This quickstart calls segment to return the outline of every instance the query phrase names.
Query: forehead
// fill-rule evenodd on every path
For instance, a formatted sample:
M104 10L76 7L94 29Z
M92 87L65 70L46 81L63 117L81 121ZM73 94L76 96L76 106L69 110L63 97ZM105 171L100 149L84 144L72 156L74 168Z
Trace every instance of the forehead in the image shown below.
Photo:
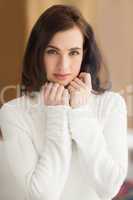
M76 46L81 47L83 46L83 39L84 37L82 33L78 27L74 27L70 29L65 31L57 32L53 37L49 43L49 45L53 45L59 47L57 48L63 49L67 48L68 49Z

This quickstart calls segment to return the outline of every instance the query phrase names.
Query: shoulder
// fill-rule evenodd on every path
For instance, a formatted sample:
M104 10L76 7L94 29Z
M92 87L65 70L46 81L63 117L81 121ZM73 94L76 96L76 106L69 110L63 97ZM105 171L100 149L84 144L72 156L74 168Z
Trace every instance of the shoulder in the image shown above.
M1 107L0 111L2 114L7 113L13 115L16 113L14 112L19 112L21 109L21 111L24 110L25 98L23 95L22 97L18 97L13 99L9 101L4 103Z
M95 95L94 93L93 97L94 95L94 102L96 109L97 114L101 116L99 117L103 117L109 115L112 111L112 113L115 112L120 112L126 114L127 112L127 107L126 102L124 98L120 93L113 91L105 91L105 92L99 95Z
M27 111L29 111L31 107L31 103L30 105L28 98L25 96L20 96L22 97L18 97L11 100L7 102L6 102L1 106L0 111L0 120L1 124L8 123L12 123L18 125L20 124L21 121L21 125L25 125L23 123L27 120L23 120L26 119L26 115Z
M119 93L114 91L105 91L103 94L97 95L97 99L98 97L99 101L102 101L105 105L105 103L110 104L115 102L116 103L117 102L121 104L121 103L124 104L125 104L125 100L123 96Z
M26 95L20 96L9 101L4 103L0 109L0 124L6 124L10 121L12 124L17 125L23 127L29 128L33 126L32 116L34 119L35 117L35 124L36 122L37 124L36 119L40 120L41 118L45 116L45 108L43 96L43 90L34 93L34 96L30 97L32 96Z
M20 96L9 101L4 103L1 108L1 111L8 111L12 110L13 111L26 112L30 110L30 109L34 107L38 107L42 104L40 96L40 93L38 92L36 92L35 96L33 98L28 96L29 95L26 95Z

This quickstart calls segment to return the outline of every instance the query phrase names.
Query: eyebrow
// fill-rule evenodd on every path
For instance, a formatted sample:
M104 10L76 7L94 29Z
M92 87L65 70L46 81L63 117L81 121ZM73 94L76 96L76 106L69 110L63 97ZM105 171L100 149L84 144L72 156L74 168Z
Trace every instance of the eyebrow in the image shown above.
M61 50L59 48L53 45L49 45L45 48L49 48L49 47L53 48L57 50ZM80 50L82 48L78 47L74 47L69 49L67 50Z

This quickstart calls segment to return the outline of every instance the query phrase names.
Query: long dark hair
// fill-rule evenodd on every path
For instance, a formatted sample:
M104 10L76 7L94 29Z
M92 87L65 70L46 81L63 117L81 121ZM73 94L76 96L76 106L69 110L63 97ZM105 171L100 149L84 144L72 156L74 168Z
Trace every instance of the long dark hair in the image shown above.
M80 72L88 72L91 74L92 84L92 89L97 92L97 94L103 93L105 91L110 89L110 83L109 76L104 84L100 78L100 70L104 65L101 53L96 42L93 30L91 26L84 18L80 11L76 7L69 5L63 5L57 4L59 5L54 5L49 8L44 12L42 14L37 21L33 27L25 50L22 66L21 78L20 89L20 94L24 93L25 94L29 94L35 91L39 91L41 87L46 81L46 75L45 68L43 62L43 57L44 51L46 47L56 32L63 31L73 28L76 24L79 28L83 34L84 38L84 45L83 47L84 55L81 66Z

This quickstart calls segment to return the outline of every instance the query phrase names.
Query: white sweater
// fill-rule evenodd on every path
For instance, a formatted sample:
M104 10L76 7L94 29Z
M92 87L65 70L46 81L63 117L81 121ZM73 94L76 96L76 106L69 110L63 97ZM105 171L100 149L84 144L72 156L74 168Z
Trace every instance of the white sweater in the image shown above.
M118 93L111 91L107 91L100 95L98 95L91 93L89 104L73 109L69 106L64 105L50 106L44 104L43 99L43 90L41 90L32 101L25 96L16 98L5 103L0 110L0 122L4 140L5 149L7 156L8 164L16 181L23 192L23 199L26 200L110 200L117 194L127 174L128 162L127 133L127 110L124 98Z

